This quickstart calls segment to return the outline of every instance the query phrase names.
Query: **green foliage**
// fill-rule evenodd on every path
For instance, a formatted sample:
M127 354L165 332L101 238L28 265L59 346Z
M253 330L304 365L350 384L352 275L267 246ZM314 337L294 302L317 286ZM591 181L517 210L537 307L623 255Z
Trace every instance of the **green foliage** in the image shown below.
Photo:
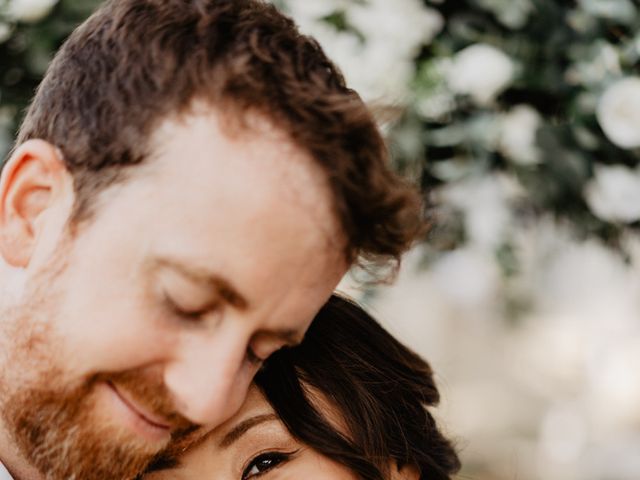
M629 0L562 2L547 0L459 0L431 5L443 15L445 27L430 45L426 46L416 60L418 65L410 111L391 137L396 143L405 143L407 124L424 142L422 146L412 145L397 149L402 166L410 168L419 161L422 169L420 182L426 192L443 185L469 177L500 172L515 177L524 190L516 208L523 219L549 214L570 221L582 236L596 235L614 244L628 223L595 217L585 200L584 192L598 165L620 165L635 167L640 159L640 150L620 148L604 135L596 116L597 103L604 90L617 79L638 74L640 53L640 16L638 4ZM482 104L449 88L446 67L457 52L473 44L488 44L505 53L515 65L515 73L508 86L489 102ZM536 162L518 162L508 156L500 144L503 116L518 104L530 106L541 115L535 141L539 156ZM438 97L446 106L435 113L424 106ZM475 76L492 75L490 71L477 70Z
M15 130L23 115L24 111L55 52L71 31L93 11L100 2L96 0L62 0L54 6L50 14L35 23L28 23L12 17L5 9L0 18L0 25L9 30L11 34L0 45L0 154L4 155L10 146Z
M351 62L343 50L333 53L327 39L319 39L331 54L341 57L345 71L350 64L365 68L359 60L375 50L410 63L415 72L402 102L406 113L388 134L398 169L416 180L438 209L434 219L438 239L430 239L437 250L453 248L474 238L461 224L460 209L443 203L438 196L441 189L470 179L499 174L515 180L521 189L511 206L517 221L526 221L550 214L569 221L582 236L594 235L614 244L628 225L635 226L640 215L595 215L584 193L600 167L614 165L634 168L640 159L640 148L622 147L605 134L596 113L602 94L617 80L638 75L640 56L640 9L637 0L581 0L577 2L560 2L553 0L466 0L414 3L442 19L442 27L431 21L432 33L400 32L408 35L391 39L373 38L381 19L390 18L393 11L368 17L362 15L363 9L378 10L385 4L376 0L327 0L327 7L311 6L297 0L283 0L274 2L296 14L317 14L316 22L335 29L335 45L363 45ZM0 153L7 152L23 112L55 51L73 28L97 7L99 0L59 0L42 19L22 21L11 14L11 6L20 0L0 0L0 45ZM518 122L526 122L533 136L530 145L520 137L521 144L510 143L505 133ZM406 10L407 19L416 15L412 0L401 0L395 6L396 11ZM477 45L484 47L473 51L472 69L461 64L462 53ZM417 48L395 53L392 46L400 41L421 43ZM400 62L388 64L389 74L402 70ZM339 43L347 35L356 35L357 42ZM407 30L430 24L407 23ZM370 79L374 73L362 70L359 76ZM510 238L499 238L496 245L508 243ZM476 63L481 56L487 56L487 64ZM525 134L515 129L515 139Z

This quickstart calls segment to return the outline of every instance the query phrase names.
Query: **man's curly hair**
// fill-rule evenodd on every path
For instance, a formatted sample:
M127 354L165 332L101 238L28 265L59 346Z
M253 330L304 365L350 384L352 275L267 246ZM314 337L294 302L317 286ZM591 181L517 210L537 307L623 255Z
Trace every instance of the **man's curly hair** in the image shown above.
M289 135L290 139L309 154L326 174L333 198L333 208L348 240L345 254L348 260L396 261L421 232L422 216L419 194L389 170L387 149L371 113L357 94L346 86L343 76L314 39L299 33L294 23L271 5L258 0L109 0L70 36L54 59L29 109L18 136L17 145L31 138L44 139L60 148L74 180L77 196L74 221L90 217L96 193L124 178L126 168L144 162L149 155L149 139L158 124L169 116L187 113L196 101L204 101L223 115L241 119L248 112L258 112Z

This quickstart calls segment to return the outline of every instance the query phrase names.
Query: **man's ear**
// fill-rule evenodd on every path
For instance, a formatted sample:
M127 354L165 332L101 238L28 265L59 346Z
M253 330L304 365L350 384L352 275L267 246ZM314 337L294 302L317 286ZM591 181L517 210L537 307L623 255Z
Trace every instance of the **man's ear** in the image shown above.
M60 151L53 145L43 140L31 139L17 147L5 165L0 178L0 253L6 262L15 267L27 267L32 257L38 240L46 224L47 213L69 193L69 176Z

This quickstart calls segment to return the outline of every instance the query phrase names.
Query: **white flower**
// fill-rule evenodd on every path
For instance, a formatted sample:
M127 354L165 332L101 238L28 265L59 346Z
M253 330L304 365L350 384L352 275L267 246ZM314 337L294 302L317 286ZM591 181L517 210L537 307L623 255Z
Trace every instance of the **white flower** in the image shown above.
M480 104L490 103L512 80L514 73L514 65L511 59L501 50L486 44L474 44L462 50L456 54L447 76L448 85L456 93L470 95L474 101Z
M572 66L568 68L565 74L565 78L569 83L574 84L590 85L599 86L608 78L613 78L620 75L622 69L620 63L620 52L611 44L604 42L600 42L593 46L591 52L580 57L580 61L575 62Z
M427 95L420 97L415 105L416 110L424 119L435 121L441 121L456 108L456 105L454 95L446 89L436 89Z
M408 95L410 82L414 74L414 64L412 59L398 55L395 47L391 43L380 42L362 43L358 37L351 32L338 31L328 25L320 22L308 26L306 32L316 38L328 55L342 71L349 86L354 89L367 101L385 101L389 103L402 102Z
M507 157L517 164L526 165L531 165L539 162L540 152L536 144L536 134L541 124L541 116L535 109L528 105L516 105L503 117L499 141L499 150Z
M464 216L465 231L471 244L491 250L499 246L504 239L512 219L509 202L517 193L518 187L513 180L503 176L495 175L487 175L482 177L469 179L447 185L440 193L443 202L461 211Z
M58 0L11 0L8 6L8 11L9 15L19 21L30 23L34 23L44 18L51 10Z
M373 41L363 46L360 53L360 57L342 61L342 67L350 86L360 93L365 100L393 104L399 102L404 103L410 92L410 83L415 73L414 59L399 54L396 49L391 43L380 41Z
M521 29L526 23L531 13L535 11L534 1L530 0L475 0L480 7L489 11L504 25L510 29L514 30Z
M444 21L440 13L433 9L425 7L420 0L395 0L391 2L387 0L371 0L365 4L353 2L347 12L348 23L365 36L367 42L374 41L380 41L394 46L397 54L405 58L414 56L421 45L430 42L443 27Z
M640 77L628 77L615 83L608 88L601 97L596 110L597 118L604 132L611 142L622 148L635 148L640 147Z
M631 0L578 0L578 3L581 9L592 15L603 18L625 22L632 21L638 11Z
M515 331L510 339L507 354L513 361L509 368L517 382L541 397L553 400L555 395L579 388L582 376L585 372L589 350L589 333L585 328L581 328L581 316L573 312L561 313L546 310L542 312L537 312L524 318L521 328ZM528 372L524 376L521 372ZM537 310L543 310L538 306Z
M576 402L551 408L542 421L540 436L540 447L547 462L564 464L578 462L586 446L588 438L587 422L585 416L579 409L580 403Z
M0 44L4 43L6 41L11 37L12 33L12 29L10 25L4 22L0 22Z
M405 102L410 93L410 83L415 73L414 59L422 45L432 40L444 23L442 17L437 11L427 8L419 0L398 0L392 3L381 0L373 0L364 4L342 0L331 0L327 2L310 2L306 0L289 0L287 4L289 11L300 26L301 30L317 39L329 56L342 70L350 87L355 89L367 101L378 101L392 104ZM349 26L357 31L341 31L323 20L333 12L344 12Z
M324 22L316 22L308 25L304 32L311 35L320 43L327 54L343 73L349 86L354 89L367 101L374 101L385 99L391 103L401 100L409 94L409 83L414 73L414 65L412 59L406 59L398 55L393 45L377 42L368 44L361 41L354 33L347 31L339 31Z
M302 19L312 19L316 20L327 16L344 7L346 2L339 0L324 0L320 2L310 2L307 0L287 0L285 3L286 8L292 16L296 18L299 22Z
M597 362L593 362L590 385L592 389L590 400L598 418L603 414L607 415L606 427L624 427L630 425L637 425L640 420L640 412L637 407L640 400L640 384L637 380L640 370L640 341L635 334L624 338L618 338L616 344L602 352Z
M592 212L598 217L606 221L630 223L640 219L640 172L621 165L614 166L600 166L596 167L594 179L587 184L584 192L585 198Z
M465 247L446 254L432 267L432 276L434 283L433 287L451 304L468 311L480 311L487 309L497 301L501 278L497 263L491 254L476 248Z

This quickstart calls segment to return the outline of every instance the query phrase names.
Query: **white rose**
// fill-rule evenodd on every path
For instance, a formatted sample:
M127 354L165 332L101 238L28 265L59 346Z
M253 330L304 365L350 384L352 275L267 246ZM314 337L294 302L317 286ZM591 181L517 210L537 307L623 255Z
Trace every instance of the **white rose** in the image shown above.
M540 437L540 452L549 464L549 471L553 472L553 465L559 463L565 465L577 464L585 452L588 440L588 424L586 416L580 409L581 404L577 402L551 407L541 422ZM544 476L552 477L553 473Z
M611 19L619 21L626 22L634 18L637 12L636 8L631 0L578 0L579 8L591 15L607 19Z
M433 287L446 299L452 304L464 309L485 308L494 302L499 291L500 285L500 274L498 266L491 253L470 247L465 247L446 254L432 266Z
M410 83L415 74L414 59L421 46L430 41L441 29L444 22L442 17L436 10L425 7L419 0L398 0L392 3L385 0L372 0L364 4L346 0L330 0L326 2L310 2L306 0L289 0L286 4L289 11L305 33L314 36L343 72L349 85L361 94L365 100L392 104L404 103L410 94ZM345 13L348 24L358 32L340 31L324 20L329 14L340 11Z
M499 140L499 150L507 157L517 164L524 165L530 165L538 163L540 159L540 152L536 144L536 134L541 124L541 116L535 109L528 105L516 105L502 118L502 122Z
M325 0L316 2L307 0L286 0L283 6L286 11L295 19L298 24L303 25L307 25L308 23L317 21L345 8L349 2L348 0Z
M640 342L633 334L625 338L616 338L617 342L601 352L599 361L594 365L589 384L591 391L589 397L591 405L597 413L599 418L607 418L607 422L602 426L612 428L627 428L631 425L637 425L640 421L640 412L637 407L640 400L640 384L637 380L640 369Z
M314 21L303 27L305 32L315 37L327 54L343 72L349 86L354 89L367 101L382 102L392 104L404 102L410 91L410 82L416 72L412 56L408 56L407 51L399 52L397 45L379 38L370 38L364 43L355 33L348 31L339 31L323 21Z
M377 101L385 98L391 102L398 100L407 95L409 82L413 74L413 63L390 54L388 46L380 43L370 44L363 44L356 35L350 32L338 31L323 22L314 22L306 31L317 39L327 54L341 70L349 86L354 89L367 101Z
M594 179L587 184L584 192L585 198L592 212L598 217L607 221L630 223L640 219L640 172L621 165L596 167Z
M44 18L51 10L58 0L11 0L8 6L8 11L9 15L19 21L30 23L34 23Z
M470 95L474 101L481 105L489 103L510 83L514 74L514 65L511 59L503 52L487 44L474 44L462 50L455 55L453 62L447 74L447 81L450 88L457 93Z
M483 176L450 183L441 189L438 197L440 201L463 212L465 231L468 237L469 244L492 251L503 241L512 220L510 205L510 201L519 195L519 187L514 179L500 175L485 175Z
M397 55L405 58L412 57L417 53L420 46L431 41L444 25L444 20L439 12L426 6L419 0L395 0L391 3L387 0L372 0L364 4L353 2L347 12L348 23L358 30L369 41L382 41L394 47Z
M597 119L605 134L611 142L622 148L630 149L640 147L640 77L630 77L618 81L606 89L598 103L596 111Z
M0 22L0 44L5 42L6 41L11 37L12 33L12 29L10 25L4 22Z

